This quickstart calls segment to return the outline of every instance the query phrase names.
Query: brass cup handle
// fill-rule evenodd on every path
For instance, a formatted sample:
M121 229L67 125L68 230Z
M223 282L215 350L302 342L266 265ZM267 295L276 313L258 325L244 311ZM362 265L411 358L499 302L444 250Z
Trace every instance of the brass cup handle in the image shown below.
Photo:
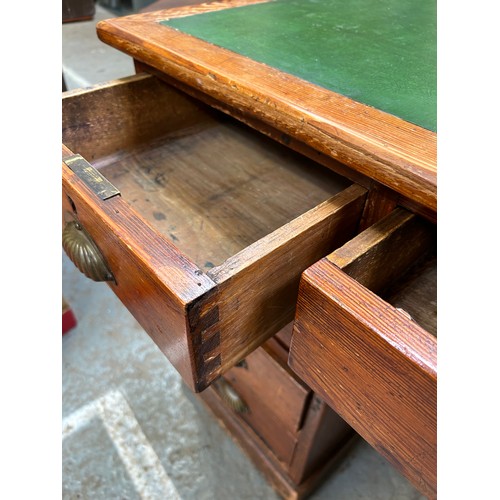
M62 236L63 249L69 258L78 269L87 277L95 281L114 281L113 273L109 269L103 256L93 239L78 221L73 220L66 223Z
M214 384L216 390L219 395L224 402L233 410L238 413L244 413L248 412L248 407L245 402L238 394L232 386L224 379L220 378Z

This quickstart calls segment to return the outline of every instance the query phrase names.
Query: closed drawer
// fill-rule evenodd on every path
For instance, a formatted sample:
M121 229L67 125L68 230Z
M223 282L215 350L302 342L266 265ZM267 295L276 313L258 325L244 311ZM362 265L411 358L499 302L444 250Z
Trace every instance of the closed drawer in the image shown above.
M354 236L367 191L261 134L148 75L136 76L63 94L63 206L65 249L77 266L94 279L105 280L194 390L199 392L293 319L299 280L303 270Z
M436 497L436 443L437 367L435 229L402 209L397 209L388 216L309 268L302 276L289 358L291 368L365 439L384 456L424 494L431 498Z
M232 410L253 429L273 452L280 461L287 465L291 462L297 440L310 390L290 374L273 355L266 351L264 347L260 347L244 359L242 363L231 369L220 379L214 385L219 395Z

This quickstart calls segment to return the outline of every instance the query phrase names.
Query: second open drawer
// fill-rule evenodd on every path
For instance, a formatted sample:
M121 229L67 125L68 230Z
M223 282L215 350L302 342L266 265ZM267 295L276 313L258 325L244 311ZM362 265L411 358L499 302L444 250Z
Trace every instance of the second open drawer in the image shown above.
M108 281L111 288L162 350L192 389L199 392L293 319L300 275L305 269L355 235L366 195L366 190L237 121L176 90L153 76L142 74L63 94L63 239L65 251L78 268L92 279Z
M436 282L437 278L435 227L403 209L398 208L390 214L305 271L302 276L289 358L291 368L350 425L419 489L427 497L434 498L436 494L437 372Z

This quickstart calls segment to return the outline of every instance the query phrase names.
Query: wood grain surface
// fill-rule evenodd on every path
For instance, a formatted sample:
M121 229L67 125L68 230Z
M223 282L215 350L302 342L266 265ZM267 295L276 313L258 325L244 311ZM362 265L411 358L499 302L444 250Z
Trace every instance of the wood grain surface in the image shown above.
M395 307L405 310L412 318L417 323L437 338L437 257L435 252L433 252L420 262L396 284L392 287L384 298L388 302Z
M289 360L291 368L365 439L386 458L424 494L430 498L436 497L436 460L437 344L436 337L411 320L405 312L397 309L361 284L378 289L387 290L386 281L398 282L412 264L422 265L417 256L433 245L432 233L426 237L426 224L422 225L413 214L398 209L330 255L309 268L303 275L301 280ZM418 309L431 323L435 317L435 282L426 280L426 293L412 294L410 298L420 301Z
M84 88L64 92L62 98L62 135L64 144L97 167L107 164L162 137L175 135L194 126L201 126L209 117L205 111L206 107L198 101L146 74L142 74L118 79Z
M391 114L432 131L436 131L437 57L436 27L437 21L436 4L435 0L423 0L417 4L410 0L380 0L374 4L371 0L352 0L345 2L338 0L273 0L273 1L161 21L162 24L292 75Z
M238 415L229 409L218 393L215 388L211 386L201 393L198 396L210 411L211 415L215 417L219 423L238 444L261 472L269 483L279 496L285 500L298 500L302 497L298 494L297 487L289 477L287 471L287 467L279 460L253 428Z
M295 410L299 410L299 414L293 414L288 417L294 419L300 417L301 428L293 439L294 449L290 461L283 461L283 455L280 460L276 454L292 439L286 426L281 425L278 418L274 423L272 415L276 413L283 415L285 405L291 410L284 394L273 394L274 375L277 370L283 383L289 377L287 384L295 384L296 377L288 372L287 368L274 358L268 357L264 363L274 365L267 373L259 373L260 384L251 381L252 386L256 391L265 384L265 393L252 400L259 412L259 403L266 406L262 416L268 415L269 419L261 418L256 427L249 418L229 408L213 385L198 395L250 457L255 464L283 499L294 500L306 498L313 492L336 466L340 466L345 455L358 437L350 427L323 402L315 396L308 396L305 405L298 405ZM276 346L269 347L271 339L262 346L260 357L265 358L270 351L275 352ZM271 443L267 444L265 437L269 438L271 432L274 433ZM245 367L233 368L230 373L237 370L244 371ZM259 426L267 427L263 436ZM286 350L282 348L284 355Z
M209 404L245 444L281 493L295 499L310 489L307 481L323 472L328 453L336 451L354 429L430 498L436 497L436 423L437 349L435 311L425 303L436 286L436 260L418 261L431 244L432 231L414 215L394 206L403 204L435 222L437 209L437 134L389 114L158 23L162 20L260 2L253 0L232 0L137 14L100 22L97 27L99 39L133 57L137 68L157 73L165 82L145 74L63 94L63 217L67 220L77 218L97 242L117 280L109 285L180 373L190 390L202 391L223 374L237 386L244 368L232 368L293 319L298 298L289 362L297 377L282 369L274 384L264 388L270 403L254 421L227 414L215 390L202 392ZM102 202L64 162L74 151L96 165L123 194ZM266 353L266 362L255 362L260 377L240 384L246 398L257 402L263 379L274 370L263 365L273 357ZM313 398L296 377L304 379L317 394ZM417 260L421 267L399 279ZM362 185L340 179L335 171ZM367 288L383 292L385 301ZM291 342L285 332L281 345ZM396 307L408 310L414 321ZM367 230L354 237L359 228Z
M107 201L100 200L70 168L63 164L65 214L78 219L89 231L106 257L117 280L114 291L180 372L193 390L200 391L291 320L301 271L356 233L367 190L346 180L237 121L198 102L151 76L138 75L65 94L63 101L63 139L68 143L63 149L63 160L72 153L68 145L83 153L122 194Z
M117 284L109 282L109 286L134 316L176 368L188 384L195 387L194 358L193 347L190 343L189 330L186 319L186 306L216 285L208 277L200 273L197 267L175 249L171 243L156 232L132 210L124 199L118 195L103 202L90 190L82 180L63 163L63 213L67 216L76 218L90 234L107 260Z
M352 168L435 212L437 208L436 134L388 114L236 54L159 24L163 19L247 4L247 1L213 3L170 10L139 14L100 22L97 27L98 36L104 42L128 54L135 59L151 66L183 83L209 95L213 98L245 113L336 159Z
M362 285L380 295L384 293L419 261L435 248L435 227L405 209L395 208L390 214L357 235L341 247L325 257Z
M304 415L304 420L290 466L289 471L290 476L296 484L301 484L323 468L335 454L331 451L342 449L346 443L355 437L355 431L317 395L312 393L307 410Z
M263 348L259 348L246 357L244 365L235 367L229 370L224 377L248 406L248 411L240 415L261 437L280 460L287 465L291 462L297 440L300 426L310 391L307 387L300 383L266 353Z
M290 322L293 318L301 273L328 252L345 242L355 234L367 191L359 185L352 186L253 244L229 259L222 265L206 273L218 286L218 303L220 326L225 333L221 339L221 371L233 365Z
M307 159L232 120L213 119L205 122L139 150L101 169L103 173L123 194L137 211L205 271L222 264L228 259L251 244L323 202L349 185L347 181Z

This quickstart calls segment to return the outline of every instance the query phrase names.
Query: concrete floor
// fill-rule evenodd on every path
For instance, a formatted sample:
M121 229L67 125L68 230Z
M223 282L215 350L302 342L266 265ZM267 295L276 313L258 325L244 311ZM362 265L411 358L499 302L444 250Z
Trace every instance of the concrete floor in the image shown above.
M202 500L223 499L279 499L245 454L196 398L185 389L178 374L140 326L105 284L92 282L81 274L63 253L62 258L62 291L75 313L79 325L62 338L62 397L63 419L62 444L62 495L64 500L85 499L100 500L165 499ZM312 496L313 500L352 500L423 499L416 490L364 441L360 440L340 466ZM99 41L95 34L95 22L114 15L98 5L95 20L62 25L62 64L67 86L70 90L134 73L131 59Z

